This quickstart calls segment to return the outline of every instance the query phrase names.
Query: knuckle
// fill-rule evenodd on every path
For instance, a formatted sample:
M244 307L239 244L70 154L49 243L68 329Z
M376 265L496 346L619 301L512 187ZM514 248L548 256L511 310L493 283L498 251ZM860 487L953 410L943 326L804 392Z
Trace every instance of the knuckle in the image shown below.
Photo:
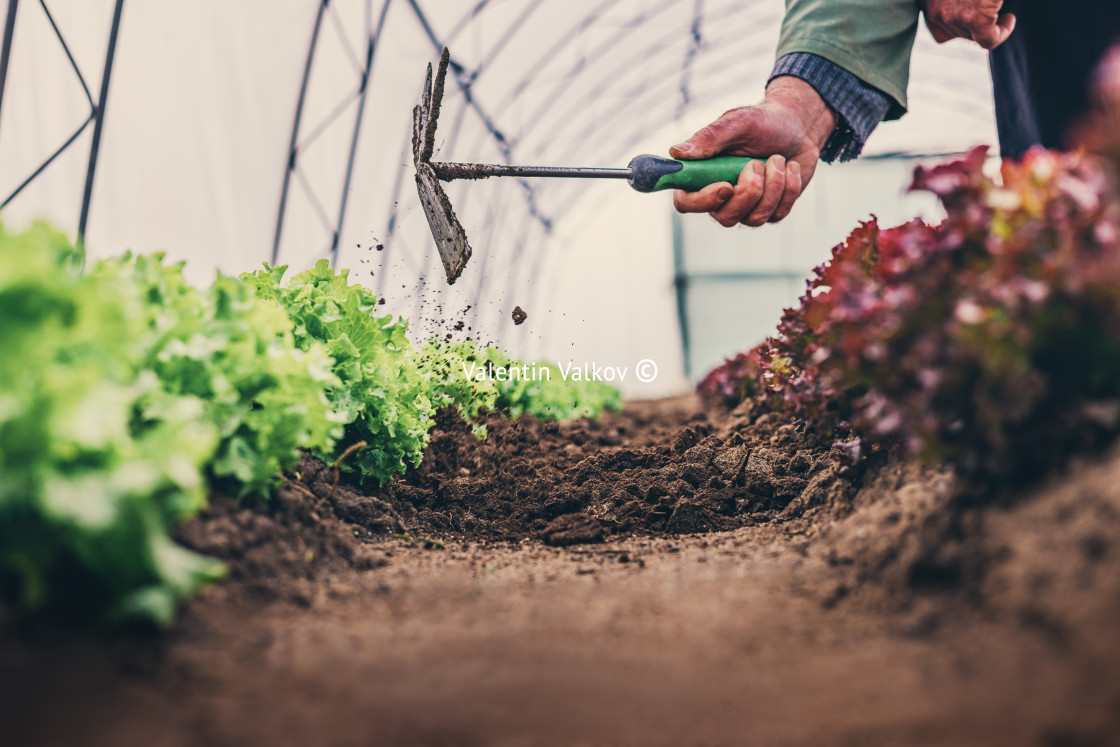
M767 213L761 214L757 212L748 216L743 220L744 224L753 227L759 227L765 224L770 216L767 210Z
M793 206L792 203L780 205L768 222L776 223L780 221L790 214Z
M987 29L995 24L996 17L987 13L977 10L971 10L964 14L963 23L971 30Z
M974 33L974 40L981 46L987 49L991 48L994 44L996 40L996 35L992 33L989 29L983 29Z
M729 216L717 214L711 214L715 221L725 228L729 228L737 224L738 220L733 216Z
M708 141L714 139L719 136L721 128L717 121L703 127L693 136L693 140L697 140Z

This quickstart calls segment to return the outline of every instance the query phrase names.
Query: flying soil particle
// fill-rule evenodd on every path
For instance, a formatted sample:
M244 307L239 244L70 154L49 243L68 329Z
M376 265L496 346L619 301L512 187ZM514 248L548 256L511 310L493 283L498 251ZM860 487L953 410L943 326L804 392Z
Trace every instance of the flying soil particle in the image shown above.
M378 251L383 251L384 249L384 245L380 243L376 245L375 250Z
M520 306L516 306L512 313L512 318L515 325L520 325L525 322L527 318L527 314Z
M461 331L463 330L465 325L463 321L459 321L452 327L456 331Z

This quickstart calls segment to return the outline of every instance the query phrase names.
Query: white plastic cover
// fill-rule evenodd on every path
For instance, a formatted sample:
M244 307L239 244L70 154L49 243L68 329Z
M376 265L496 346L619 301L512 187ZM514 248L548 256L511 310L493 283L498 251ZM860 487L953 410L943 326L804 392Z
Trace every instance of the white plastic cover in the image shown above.
M413 319L414 337L444 333L461 318L473 335L529 357L631 366L642 357L657 360L662 374L654 385L625 384L632 395L649 396L684 386L673 289L668 196L632 194L621 182L491 180L447 185L476 253L455 287L448 288L415 191L408 143L412 107L419 97L425 66L450 45L454 64L440 120L436 159L620 167L639 152L661 153L726 108L757 101L771 65L783 6L779 0L335 0L326 5L311 68L280 245L279 261L301 270L328 253L339 212L368 40L377 35L338 260L387 299L385 308ZM92 255L161 249L188 262L194 279L251 269L271 256L296 106L320 0L196 0L172 3L125 0L87 236ZM39 2L22 0L18 8L10 70L0 113L0 200L88 116L88 104ZM950 152L995 140L985 54L962 41L937 47L923 30L913 61L910 116L875 133L867 151ZM5 209L3 220L17 225L42 216L75 233L92 129ZM114 0L45 0L96 100ZM903 188L895 168L851 215L851 225ZM803 239L825 250L841 238L831 229ZM516 304L528 311L528 322L515 328L509 315ZM738 233L749 251L750 230Z

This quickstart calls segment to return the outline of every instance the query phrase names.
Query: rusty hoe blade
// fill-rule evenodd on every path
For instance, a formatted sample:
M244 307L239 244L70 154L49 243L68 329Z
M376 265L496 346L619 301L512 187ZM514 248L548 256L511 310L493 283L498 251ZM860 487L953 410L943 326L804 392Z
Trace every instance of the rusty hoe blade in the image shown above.
M429 63L421 103L413 109L412 149L419 197L442 261L449 284L453 284L461 274L472 253L465 231L458 219L431 163L435 142L435 133L442 100L450 53L444 48L433 82L432 68Z

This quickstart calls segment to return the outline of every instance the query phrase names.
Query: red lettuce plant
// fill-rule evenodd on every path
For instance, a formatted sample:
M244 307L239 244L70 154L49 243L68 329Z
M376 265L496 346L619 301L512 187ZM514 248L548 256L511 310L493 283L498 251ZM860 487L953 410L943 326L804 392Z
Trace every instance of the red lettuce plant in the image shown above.
M761 381L762 370L759 347L747 352L736 354L708 373L698 386L698 392L705 403L710 407L722 406L730 409L745 399L752 398L764 390Z
M1019 162L1004 162L999 181L985 174L986 150L980 147L958 162L916 171L912 188L934 192L947 210L947 218L936 227L917 220L884 230L873 220L862 225L834 250L831 261L817 269L797 309L786 310L776 336L746 355L759 358L759 371L744 370L753 383L721 383L722 391L752 396L756 382L771 393L770 401L826 435L848 420L864 437L899 439L913 452L989 475L1023 476L1077 445L1120 409L1120 210L1104 170L1090 157L1036 150Z

